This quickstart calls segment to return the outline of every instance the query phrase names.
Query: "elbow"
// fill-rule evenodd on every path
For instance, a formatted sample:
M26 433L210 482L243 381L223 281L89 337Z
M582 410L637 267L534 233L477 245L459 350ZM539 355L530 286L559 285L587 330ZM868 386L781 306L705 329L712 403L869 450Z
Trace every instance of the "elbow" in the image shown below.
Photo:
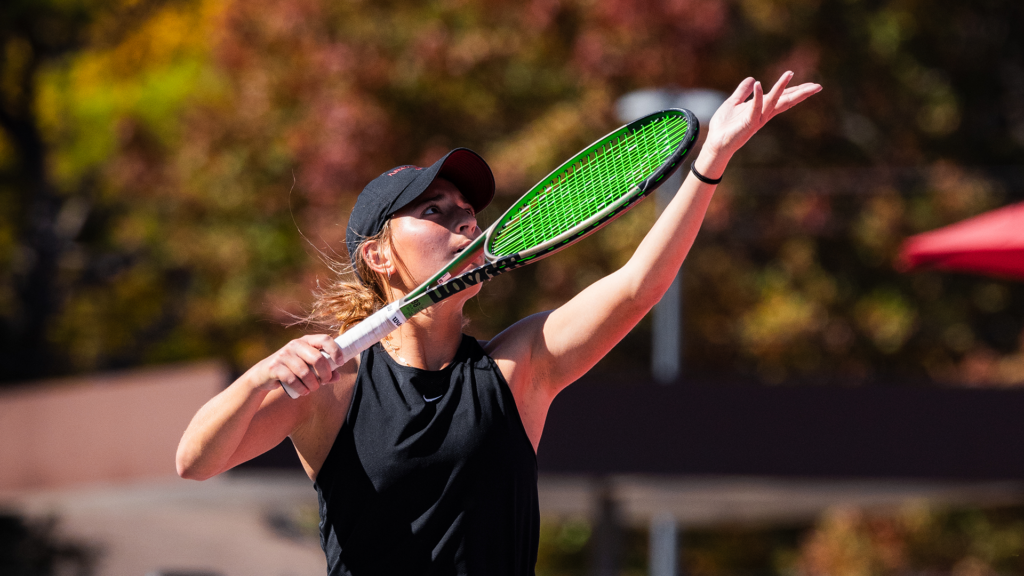
M642 316L651 310L655 305L659 303L667 291L669 286L650 278L634 277L626 285L620 300L621 311Z
M193 468L179 461L176 464L177 475L178 474L180 478L190 480L204 480L205 478L200 477Z
M191 466L184 465L179 462L177 466L177 472L180 478L184 479L201 481L206 480L217 474L205 473Z
M176 461L176 470L179 477L183 479L194 480L204 480L207 478L201 475L200 475L194 466L184 461L179 457Z
M179 448L176 458L176 471L180 478L184 479L201 481L208 479L217 474L203 470L194 456Z

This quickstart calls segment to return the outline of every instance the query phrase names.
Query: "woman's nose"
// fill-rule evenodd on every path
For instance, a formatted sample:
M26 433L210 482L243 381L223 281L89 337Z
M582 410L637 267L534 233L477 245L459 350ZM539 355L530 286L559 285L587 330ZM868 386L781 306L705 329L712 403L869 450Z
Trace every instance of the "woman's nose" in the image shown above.
M478 229L477 221L474 215L465 212L465 216L462 217L457 227L457 231L461 233L474 234Z

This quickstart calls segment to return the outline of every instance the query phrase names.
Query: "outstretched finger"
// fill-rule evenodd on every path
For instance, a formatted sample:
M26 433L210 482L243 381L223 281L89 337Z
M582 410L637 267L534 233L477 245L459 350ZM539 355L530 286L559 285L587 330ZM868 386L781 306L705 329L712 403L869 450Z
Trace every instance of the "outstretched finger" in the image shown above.
M739 84L732 95L726 100L735 106L737 106L746 100L746 99L750 94L755 81L753 77L748 77Z
M763 102L763 89L759 81L754 83L753 90L753 100L751 109L749 115L749 119L752 124L755 124L759 122L761 118Z
M813 83L807 83L799 86L787 89L780 99L775 111L776 114L783 112L822 90L820 85Z
M789 82L794 74L790 71L786 71L779 79L768 94L763 107L762 112L770 118L775 113L775 109Z

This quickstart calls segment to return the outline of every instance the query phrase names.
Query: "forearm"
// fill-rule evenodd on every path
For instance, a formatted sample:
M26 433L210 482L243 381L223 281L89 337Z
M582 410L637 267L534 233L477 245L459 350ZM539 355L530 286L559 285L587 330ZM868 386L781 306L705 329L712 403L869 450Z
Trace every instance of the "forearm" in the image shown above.
M205 404L192 419L179 444L176 459L177 470L181 477L193 479L206 479L223 471L229 467L229 462L241 444L253 420L268 392L253 384L247 373Z
M587 371L617 343L662 297L672 282L699 229L715 187L702 182L688 173L682 186L624 267L590 286L568 302L550 313L542 324L540 337L534 341L533 355L545 386L555 392ZM698 169L724 171L728 158L706 150L698 157Z
M616 275L632 284L637 306L648 309L659 300L671 284L697 236L716 187L702 182L690 173L687 168L682 185L627 263ZM704 148L695 161L698 172L710 178L717 178L723 175L731 155Z
M304 422L310 411L309 395L324 385L338 382L339 372L332 370L325 354L337 363L343 363L341 350L328 334L304 336L289 343L251 368L235 382L201 408L187 428L179 445L176 458L178 473L183 477L197 479L208 478L274 447ZM293 401L281 389L283 382L300 393L300 397Z

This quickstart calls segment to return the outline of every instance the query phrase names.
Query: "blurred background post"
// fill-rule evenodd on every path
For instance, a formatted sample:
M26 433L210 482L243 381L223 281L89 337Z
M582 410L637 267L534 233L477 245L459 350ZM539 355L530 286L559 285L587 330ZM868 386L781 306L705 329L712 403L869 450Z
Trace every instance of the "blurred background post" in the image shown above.
M681 286L682 269L651 315L652 328L651 337L651 373L654 380L662 384L669 384L679 378L682 369L683 317ZM705 134L711 117L727 96L717 91L706 89L676 90L662 89L648 89L632 92L621 97L616 103L617 116L621 122L627 123L654 112L669 108L681 108L691 110L700 122ZM655 190L656 214L660 215L675 194L687 173L685 164L661 187ZM699 151L699 145L690 152L689 161L696 157Z

